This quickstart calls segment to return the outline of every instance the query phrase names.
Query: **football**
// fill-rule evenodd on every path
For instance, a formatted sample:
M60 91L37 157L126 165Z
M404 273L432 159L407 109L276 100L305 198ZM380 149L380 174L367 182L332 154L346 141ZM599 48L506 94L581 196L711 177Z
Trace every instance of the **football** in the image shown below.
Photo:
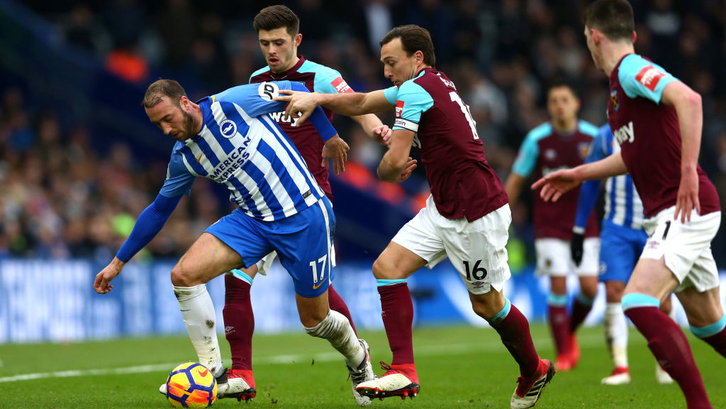
M217 383L215 378L206 367L198 363L191 362L180 365L173 369L169 375L166 383L167 389L166 397L173 407L196 408L204 408L212 406L216 399L217 389Z

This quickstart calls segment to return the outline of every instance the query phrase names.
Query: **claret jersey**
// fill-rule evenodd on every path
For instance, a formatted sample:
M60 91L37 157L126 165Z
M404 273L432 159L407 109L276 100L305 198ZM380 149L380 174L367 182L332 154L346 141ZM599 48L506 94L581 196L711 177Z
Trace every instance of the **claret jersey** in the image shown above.
M653 217L660 211L676 204L681 175L681 150L682 144L677 114L674 107L660 104L663 92L667 84L677 80L661 67L635 54L627 54L616 66L610 76L610 96L608 104L608 122L615 138L620 145L622 158L642 199L646 217ZM720 210L719 199L715 188L699 165L697 169L699 180L699 198L702 215Z
M434 202L439 213L449 219L465 218L470 222L482 217L508 203L508 197L497 175L488 164L468 106L464 104L453 82L443 73L432 68L424 68L416 77L401 84L400 88L392 87L383 91L389 103L396 107L396 118L393 130L406 129L417 133L412 144L419 149Z
M268 81L279 81L284 80L301 83L311 92L330 93L338 93L353 92L337 70L306 60L303 56L299 56L299 61L287 71L278 74L272 72L267 66L254 72L250 78L250 83L256 83ZM322 158L323 143L312 124L306 122L299 127L292 127L296 120L285 114L284 109L269 114L290 137L305 160L309 169L325 193L332 202L333 196L328 177L328 164L321 166ZM333 112L324 108L322 108L330 121L333 117Z
M514 173L526 178L533 174L536 180L557 170L573 168L584 163L597 130L595 126L585 121L579 120L575 131L570 134L559 134L550 123L545 123L531 130L525 138L512 169ZM556 202L546 202L538 194L534 195L533 217L534 221L535 238L556 238L570 241L577 210L580 188L578 187L566 193ZM589 213L585 230L585 237L596 237L598 233L597 221L594 212Z

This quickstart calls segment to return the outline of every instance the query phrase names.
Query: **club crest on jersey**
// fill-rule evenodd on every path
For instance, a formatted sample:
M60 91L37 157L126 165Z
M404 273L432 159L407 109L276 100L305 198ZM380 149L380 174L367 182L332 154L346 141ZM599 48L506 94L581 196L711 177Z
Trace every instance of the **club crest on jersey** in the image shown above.
M237 127L236 123L231 120L227 119L221 123L219 128L222 135L223 136L228 139L232 138L237 132Z
M590 149L590 143L584 142L578 144L578 152L580 156L583 160L586 159L589 153Z
M259 85L258 89L258 93L260 97L264 100L269 101L273 101L271 100L279 95L279 87L274 83L268 82L264 82Z
M619 109L619 99L617 89L613 89L610 93L610 101L613 108L613 110L617 112Z
M399 100L397 101L396 102L395 113L395 117L399 119L402 115L402 113L404 105L404 101Z
M554 160L557 156L557 152L553 149L546 149L544 153L544 157L548 160Z

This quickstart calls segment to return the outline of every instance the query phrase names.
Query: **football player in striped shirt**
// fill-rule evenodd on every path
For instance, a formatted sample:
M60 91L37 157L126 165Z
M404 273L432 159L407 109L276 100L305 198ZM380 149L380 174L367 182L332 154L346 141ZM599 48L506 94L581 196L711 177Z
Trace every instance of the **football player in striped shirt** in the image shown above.
M329 309L327 293L334 276L330 260L335 219L330 202L309 171L293 143L268 114L282 110L285 104L273 101L281 88L308 92L301 84L284 81L238 86L200 100L196 103L190 101L179 83L172 80L158 80L148 87L142 103L150 120L166 134L177 140L173 148L165 182L154 202L141 213L131 234L110 264L96 276L94 287L99 294L108 293L113 287L110 283L122 270L125 264L159 232L185 193L189 194L196 177L208 178L227 187L231 200L238 208L209 227L181 258L171 273L172 284L191 340L199 359L219 380L219 393L233 396L245 390L240 378L228 379L221 358L216 332L215 311L205 283L214 277L238 267L253 265L272 251L276 251L282 264L293 279L300 321L308 334L326 339L343 355L352 379L375 379L365 343L359 340L349 322L342 314ZM316 110L314 124L320 137L329 143L337 133L321 110Z

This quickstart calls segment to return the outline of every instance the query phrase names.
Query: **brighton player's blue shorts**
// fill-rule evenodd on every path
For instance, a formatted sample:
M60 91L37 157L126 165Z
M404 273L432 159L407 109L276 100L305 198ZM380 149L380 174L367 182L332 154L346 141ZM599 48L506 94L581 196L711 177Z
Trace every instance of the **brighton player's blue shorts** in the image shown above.
M616 281L627 282L642 252L648 237L644 230L635 230L628 227L617 225L607 220L603 220L601 235L600 268L599 282Z
M264 222L253 218L238 208L208 228L205 232L213 235L240 254L245 266L252 266L273 250L277 252L281 263L292 277L296 294L308 298L317 297L326 291L333 278L333 270L330 264L332 239L336 221L329 200L325 196L318 202L294 215L278 221Z

